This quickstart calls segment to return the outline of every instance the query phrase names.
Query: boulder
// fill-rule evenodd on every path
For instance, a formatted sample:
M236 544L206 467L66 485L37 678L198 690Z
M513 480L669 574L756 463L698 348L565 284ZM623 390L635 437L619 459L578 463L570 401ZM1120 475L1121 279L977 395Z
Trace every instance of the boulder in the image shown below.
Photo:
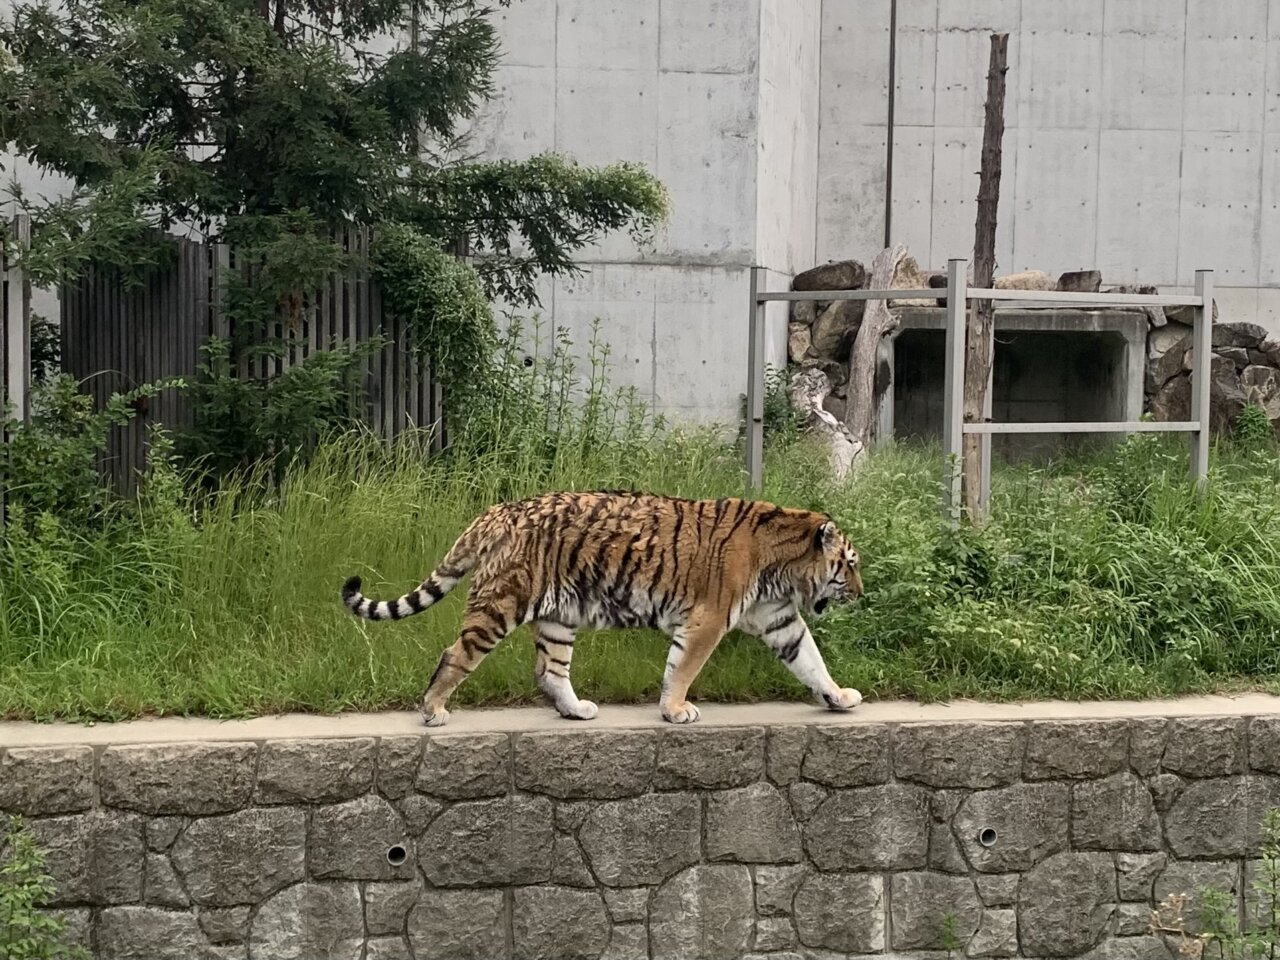
M1037 270L1027 270L1012 274L995 278L993 282L993 289L1006 290L1046 291L1055 289L1055 283L1049 275L1043 271Z
M793 280L792 289L796 291L847 290L863 288L866 278L866 270L863 264L854 259L829 262L815 267L798 274Z
M1217 323L1215 314L1215 322L1212 333L1212 342L1215 349L1226 347L1256 348L1267 339L1267 331L1257 324L1245 322L1237 322Z
M818 316L812 328L811 337L811 350L815 356L847 363L865 308L865 301L840 300L831 302Z
M1075 271L1062 273L1057 283L1056 290L1063 292L1096 293L1100 291L1101 278L1101 272L1093 269L1084 271Z
M792 363L797 363L809 355L812 342L812 335L809 325L792 321L788 328L788 358Z
M1165 314L1170 322L1175 322L1190 326L1193 321L1194 307L1183 305L1185 306L1173 306L1164 308ZM1215 298L1212 305L1212 317L1214 324L1218 322L1219 314L1217 302Z
M1256 404L1262 408L1273 423L1280 421L1280 370L1270 366L1250 365L1243 370L1240 376L1240 385L1248 402Z

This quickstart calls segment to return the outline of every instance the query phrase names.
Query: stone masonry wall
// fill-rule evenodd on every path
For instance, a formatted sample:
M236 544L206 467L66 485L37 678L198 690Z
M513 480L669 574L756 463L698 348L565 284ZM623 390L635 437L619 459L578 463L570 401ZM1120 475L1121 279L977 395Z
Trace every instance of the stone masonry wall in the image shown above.
M673 728L348 739L11 749L0 756L0 809L29 816L58 884L57 907L100 960L368 960L496 958L778 958L926 954L943 949L945 917L968 957L1170 958L1168 945L1147 933L1149 911L1165 895L1213 884L1242 895L1257 853L1263 812L1280 804L1280 717Z

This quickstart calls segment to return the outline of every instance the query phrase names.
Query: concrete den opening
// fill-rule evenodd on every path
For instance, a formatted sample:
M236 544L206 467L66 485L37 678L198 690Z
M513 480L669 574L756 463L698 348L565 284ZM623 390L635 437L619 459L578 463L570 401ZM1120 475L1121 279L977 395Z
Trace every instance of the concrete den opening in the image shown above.
M1147 317L1136 310L996 309L991 419L998 422L1138 421L1142 412ZM876 388L878 437L940 441L943 426L945 310L931 307L894 308L901 320L897 330L880 344ZM993 454L1010 461L1040 461L1116 441L1118 435L1064 434L998 434L992 437Z

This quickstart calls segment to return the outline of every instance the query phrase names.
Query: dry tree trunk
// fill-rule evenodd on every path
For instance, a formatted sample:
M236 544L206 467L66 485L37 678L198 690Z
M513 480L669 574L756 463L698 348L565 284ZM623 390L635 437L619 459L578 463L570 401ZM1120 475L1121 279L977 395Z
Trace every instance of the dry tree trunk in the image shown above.
M869 299L851 352L848 384L846 390L847 403L845 417L845 425L862 452L868 449L872 439L872 426L874 419L874 390L877 348L882 338L897 326L897 318L890 312L887 301ZM904 245L898 244L883 251L874 259L865 289L890 289L908 250Z
M981 160L974 255L973 285L978 288L990 288L993 280L995 239L1002 160L1001 143L1004 130L1005 75L1007 71L1008 34L992 34L987 87L984 134ZM968 326L965 364L964 421L968 423L980 422L987 416L985 407L992 366L994 335L994 301L977 300L971 322ZM982 435L966 434L963 439L962 453L964 502L972 523L982 523L985 504L980 501L985 450Z

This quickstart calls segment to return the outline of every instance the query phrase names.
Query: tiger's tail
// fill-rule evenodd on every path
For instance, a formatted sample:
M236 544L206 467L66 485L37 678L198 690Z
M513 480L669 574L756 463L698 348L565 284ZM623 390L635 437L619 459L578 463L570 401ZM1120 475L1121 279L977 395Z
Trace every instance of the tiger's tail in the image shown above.
M432 606L453 589L457 584L477 563L470 542L473 538L464 534L438 567L414 590L394 600L375 600L365 597L361 591L361 579L357 576L349 577L342 586L342 601L352 614L367 620L399 620L422 612Z

